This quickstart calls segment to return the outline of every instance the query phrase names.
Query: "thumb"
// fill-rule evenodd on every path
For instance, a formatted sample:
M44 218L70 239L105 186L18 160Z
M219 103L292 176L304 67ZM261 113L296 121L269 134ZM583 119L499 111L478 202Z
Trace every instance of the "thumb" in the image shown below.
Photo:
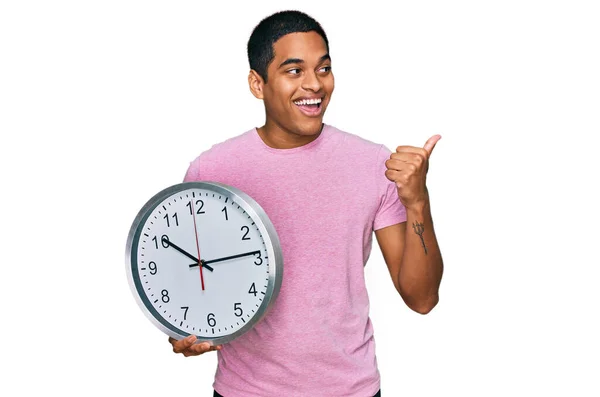
M434 148L437 143L441 138L441 135L437 134L429 138L425 144L423 148L431 155L432 152Z

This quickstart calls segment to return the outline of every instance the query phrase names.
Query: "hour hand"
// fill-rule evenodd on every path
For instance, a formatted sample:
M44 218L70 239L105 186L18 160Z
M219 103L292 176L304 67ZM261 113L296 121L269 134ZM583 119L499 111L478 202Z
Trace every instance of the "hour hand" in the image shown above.
M195 265L190 265L190 267L194 266L198 266L199 260L192 255L175 244L169 240L163 237L161 240L162 240L163 244L167 244L166 245L171 247L178 251L192 260L195 261ZM214 269L211 267L203 263L203 267L212 272Z

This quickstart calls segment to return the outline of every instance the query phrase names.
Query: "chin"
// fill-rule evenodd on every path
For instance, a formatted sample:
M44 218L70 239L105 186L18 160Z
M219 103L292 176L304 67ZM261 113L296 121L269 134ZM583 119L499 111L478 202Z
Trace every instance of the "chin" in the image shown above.
M315 135L319 134L322 128L322 119L317 119L308 121L304 120L298 124L296 129L300 135L309 136Z

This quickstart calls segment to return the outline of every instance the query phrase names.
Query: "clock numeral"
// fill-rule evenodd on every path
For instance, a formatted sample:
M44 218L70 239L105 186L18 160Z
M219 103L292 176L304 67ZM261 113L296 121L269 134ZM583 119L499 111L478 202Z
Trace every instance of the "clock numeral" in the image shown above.
M214 327L216 326L216 322L215 315L213 313L209 313L207 317L207 321L210 327Z
M248 292L250 294L254 294L255 298L256 297L257 293L255 286L255 282L254 284L253 282Z
M222 212L226 213L225 214L225 219L228 220L227 207L225 206L222 210Z
M263 262L261 255L261 253L262 252L258 251L258 257L257 259L259 260L258 264L255 260L254 264L258 266L260 266Z
M241 307L240 308L241 303L235 303L234 306L234 313L237 317L241 317L243 315L243 311ZM239 309L239 313L238 311Z
M202 211L204 204L203 200L196 200L195 204L197 208L196 214L204 214L205 212L206 211ZM192 210L192 200L185 205L189 208L190 214L191 215L193 215Z
M162 298L163 303L167 303L171 300L170 299L168 295L168 291L165 289L164 288L161 292Z
M169 237L166 235L162 235L160 241L161 239L161 244L164 248L168 248L169 246ZM152 240L153 241L155 242L155 248L158 249L158 240L156 236L154 236Z
M149 262L148 266L150 270L150 274L153 275L155 275L157 272L157 266L155 262L154 261L150 261L152 262Z
M170 225L168 213L162 218L165 219L166 219L167 227L170 227ZM175 220L176 226L179 226L178 221L177 213L173 213L175 214L172 216Z
M243 232L244 228L246 232L245 233L243 237L242 236L242 240L250 240L250 237L247 237L247 236L249 232L249 227L247 226L242 226L241 229Z
M181 307L182 311L183 309L184 311L183 319L186 320L187 318L187 314L189 307Z

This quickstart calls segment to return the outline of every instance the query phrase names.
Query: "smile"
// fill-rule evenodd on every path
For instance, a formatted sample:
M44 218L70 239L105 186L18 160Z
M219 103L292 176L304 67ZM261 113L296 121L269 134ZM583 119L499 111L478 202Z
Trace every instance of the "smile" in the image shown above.
M321 105L322 101L322 98L313 98L311 99L306 99L298 100L293 102L299 109L304 115L311 117L315 117L320 115L322 109Z

